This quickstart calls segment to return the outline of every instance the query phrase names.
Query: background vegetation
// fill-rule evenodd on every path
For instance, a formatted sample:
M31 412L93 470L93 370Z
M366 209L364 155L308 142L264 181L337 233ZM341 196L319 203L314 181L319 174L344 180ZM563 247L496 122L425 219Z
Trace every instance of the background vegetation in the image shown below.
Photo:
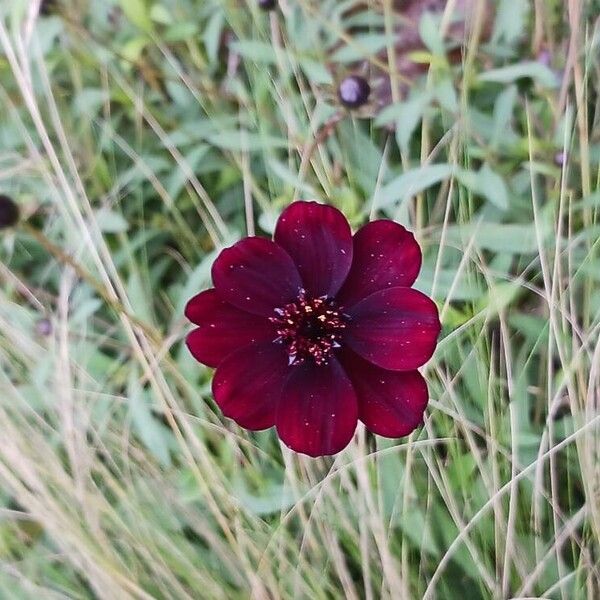
M439 19L427 15L417 26L423 45L411 48L410 63L394 28L403 11L398 1L282 0L276 12L262 12L252 0L75 0L46 2L40 17L36 0L0 2L0 192L11 195L21 207L22 224L0 234L0 598L211 598L552 598L600 598L600 195L599 4L592 0L504 0L466 3L473 22L463 36L464 52L453 54ZM437 300L444 327L438 351L425 370L432 396L424 427L405 440L375 439L360 429L348 449L334 458L311 460L282 448L272 431L250 434L221 417L210 396L211 372L194 362L182 343L188 327L181 313L188 298L210 285L210 266L220 248L249 233L269 234L280 210L295 198L319 198L340 207L356 227L375 215L393 218L414 230L424 250L424 267L417 285ZM339 107L335 82L355 71L367 76L375 88L370 104L351 115ZM388 98L376 84L381 78L403 84Z

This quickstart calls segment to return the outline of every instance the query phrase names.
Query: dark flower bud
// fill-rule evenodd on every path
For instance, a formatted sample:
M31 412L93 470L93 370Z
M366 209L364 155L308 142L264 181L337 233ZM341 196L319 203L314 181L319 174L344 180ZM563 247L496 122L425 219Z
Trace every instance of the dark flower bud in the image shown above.
M56 0L42 0L40 4L39 13L43 16L47 16L53 13L56 9Z
M276 5L276 1L274 0L258 0L258 5L261 10L268 11L275 9Z
M345 78L340 84L338 90L338 96L342 104L349 109L355 109L365 104L368 100L371 89L367 81L362 77L356 75L352 75Z
M18 206L11 198L5 195L0 195L0 229L12 227L18 223L20 214Z

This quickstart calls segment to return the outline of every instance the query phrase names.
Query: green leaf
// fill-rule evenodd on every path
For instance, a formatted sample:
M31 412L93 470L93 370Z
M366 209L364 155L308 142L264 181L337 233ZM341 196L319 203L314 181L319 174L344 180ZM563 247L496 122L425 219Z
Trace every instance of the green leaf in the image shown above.
M482 299L480 309L487 309L492 317L498 314L507 307L510 306L522 290L522 286L518 283L509 282L511 283L500 283L493 286L488 292L486 298Z
M330 85L334 82L331 74L322 62L318 62L311 59L301 59L300 62L302 69L310 81L316 85Z
M287 148L288 144L285 139L272 136L250 133L241 129L235 130L222 131L216 134L208 136L207 141L213 145L223 149L250 152L260 151L269 148Z
M487 163L483 165L478 174L478 181L482 194L491 202L501 210L506 210L509 206L509 194L504 179L490 168Z
M492 43L496 44L501 41L511 45L518 41L523 36L527 22L527 17L530 11L530 6L528 2L520 2L513 0L499 0L494 23L494 28L492 36Z
M164 25L169 25L173 23L173 16L165 6L157 3L153 5L150 11L150 18L155 22Z
M271 210L263 212L259 217L258 220L259 227L265 232L271 235L274 233L278 219L281 214Z
M240 479L234 486L234 493L242 505L253 514L259 516L263 516L279 512L289 509L297 500L292 489L288 486L266 481L261 495L257 495L251 494Z
M293 188L296 188L309 196L315 197L318 195L313 186L306 182L299 179L296 171L292 171L285 165L281 162L273 158L268 161L269 168L270 167L276 176Z
M434 93L435 97L444 109L451 113L458 113L459 109L459 104L455 88L453 82L449 77L446 77L439 82L438 82L434 89Z
M36 28L36 41L43 56L47 55L54 46L58 38L64 29L63 21L55 16L50 18L38 21Z
M403 152L408 152L410 141L414 133L419 126L422 120L424 112L427 106L417 98L403 104L401 108L396 124L396 138L398 145Z
M558 84L558 80L555 74L550 68L539 62L535 61L529 61L487 71L478 76L478 82L491 82L503 84L510 84L524 78L528 78L532 79L544 87L555 88Z
M224 15L222 11L217 11L212 16L208 22L204 34L204 41L207 54L211 63L217 63L219 50L223 33L224 21Z
M455 301L475 300L483 294L484 289L475 281L464 275L464 273L454 269L444 269L434 272L433 266L425 264L414 286L418 290L428 293L432 288L435 276L436 289L439 297L450 298Z
M440 24L440 18L435 16L429 12L425 12L421 18L419 25L419 31L421 38L431 53L437 56L443 56L445 53L444 43L441 35Z
M144 49L148 43L148 39L139 36L131 39L122 47L121 54L123 58L130 62L135 63L140 57Z
M145 282L142 278L137 268L130 273L127 283L127 295L134 314L146 323L153 323L152 310L152 302L148 300L153 297Z
M458 169L456 175L460 182L466 187L476 194L482 196L488 200L501 210L506 210L509 205L508 191L505 183L502 177L493 171L487 163L482 166L479 172L468 171L463 169Z
M96 114L97 112L108 99L108 95L107 90L95 88L83 88L77 95L74 100L73 111L78 116L84 116L89 119L90 116Z
M410 170L397 177L381 189L379 201L382 206L398 203L399 204L424 190L449 178L454 174L456 169L453 165L447 164L436 164L425 166Z
M170 447L173 443L172 434L152 413L148 394L140 385L136 370L132 369L130 374L128 387L129 413L134 431L145 446L163 467L171 467Z
M146 32L152 31L153 27L149 9L145 1L143 0L119 0L119 4L123 12L130 21L142 30Z
M371 196L376 188L378 176L382 168L383 155L382 150L362 127L354 127L350 120L340 123L338 129L341 151L340 159L347 166L348 172L352 172L356 182L367 197Z
M462 248L473 240L475 247L507 254L535 254L538 250L536 232L534 224L506 224L486 222L482 222L465 225L454 225L446 227L446 238L448 244L460 244ZM546 226L542 232L542 239L547 240L551 228Z
M171 43L178 42L184 40L188 40L198 35L198 27L196 23L192 22L176 22L168 27L163 34L164 41Z
M414 90L409 100L393 104L387 107L380 113L375 121L376 125L384 125L396 121L396 138L398 145L403 152L408 152L408 145L413 134L421 122L424 112L428 108L433 94L427 91L420 91Z
M127 231L129 225L126 219L118 212L105 207L104 207L96 211L95 216L96 223L100 230L105 233L121 233Z
M259 41L239 40L231 43L230 48L245 58L258 63L275 64L277 61L273 46L271 44Z
M342 47L335 51L330 58L331 62L342 63L349 63L364 59L368 56L376 54L388 46L394 44L396 40L395 35L371 34L353 36L353 43Z
M496 146L507 137L507 131L509 134L512 132L511 123L518 95L518 89L516 85L510 85L508 88L499 94L494 105L494 111L493 115L494 125L491 141L492 145Z
M431 530L431 523L423 517L422 511L417 508L410 508L405 512L400 514L399 523L402 530L412 543L413 547L433 557L438 557L440 553L434 536Z

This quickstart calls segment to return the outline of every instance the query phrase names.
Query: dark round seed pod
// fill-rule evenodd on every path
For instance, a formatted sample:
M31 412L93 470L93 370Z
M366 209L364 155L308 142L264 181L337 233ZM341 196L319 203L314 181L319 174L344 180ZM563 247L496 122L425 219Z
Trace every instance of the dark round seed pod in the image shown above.
M359 108L367 102L371 91L371 89L368 83L363 77L355 75L351 75L342 80L338 88L338 96L340 101L346 108L353 109Z
M276 0L258 0L258 5L261 10L268 11L274 10L276 6Z
M9 197L5 195L0 195L0 229L8 228L17 224L19 220L20 212L17 204Z

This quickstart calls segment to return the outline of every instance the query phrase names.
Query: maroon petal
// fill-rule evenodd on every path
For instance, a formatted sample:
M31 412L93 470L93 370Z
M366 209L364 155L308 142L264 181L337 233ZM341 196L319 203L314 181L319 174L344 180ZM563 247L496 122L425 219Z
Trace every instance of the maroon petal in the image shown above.
M287 355L280 345L265 342L246 346L229 355L217 368L212 385L213 394L216 402L225 416L231 418L242 427L251 430L267 429L275 424L278 404L280 400L283 387L290 372Z
M344 367L351 378L353 386L358 398L359 418L371 432L385 437L396 438L408 435L423 422L423 415L428 402L428 391L426 382L418 371L393 371L382 369L363 359L351 351L345 351L342 360Z
M249 237L222 251L212 266L212 276L215 287L222 298L237 307L248 312L265 316L271 316L276 308L284 306L297 297L302 284L299 274L290 256L279 246L270 240L257 237Z
M186 306L185 313L187 319L200 326L188 335L186 342L193 356L200 362L210 367L215 367L228 355L235 350L256 341L272 340L277 336L273 325L265 318L245 312L222 300L216 290L210 289L199 294L191 299Z
M348 276L338 296L339 302L346 308L375 292L392 287L410 287L414 282L421 267L422 257L420 248L413 235L401 225L389 220L380 220L366 224L353 237L353 262Z
M344 215L335 208L314 202L299 201L291 204L282 214L278 221L273 239L288 252L295 262L307 290L312 296L335 295L342 285L349 271L352 260L352 239L350 227Z
M352 307L348 312L350 319L344 341L361 356L371 362L385 369L408 371L413 370L425 363L433 354L441 327L436 306L432 300L420 292L411 288L397 287L376 292Z
M277 414L277 431L282 441L294 451L314 457L334 454L345 448L352 438L356 428L358 411L356 396L349 378L334 357L327 365L317 366L308 362L302 365L293 367L289 378L283 391Z

